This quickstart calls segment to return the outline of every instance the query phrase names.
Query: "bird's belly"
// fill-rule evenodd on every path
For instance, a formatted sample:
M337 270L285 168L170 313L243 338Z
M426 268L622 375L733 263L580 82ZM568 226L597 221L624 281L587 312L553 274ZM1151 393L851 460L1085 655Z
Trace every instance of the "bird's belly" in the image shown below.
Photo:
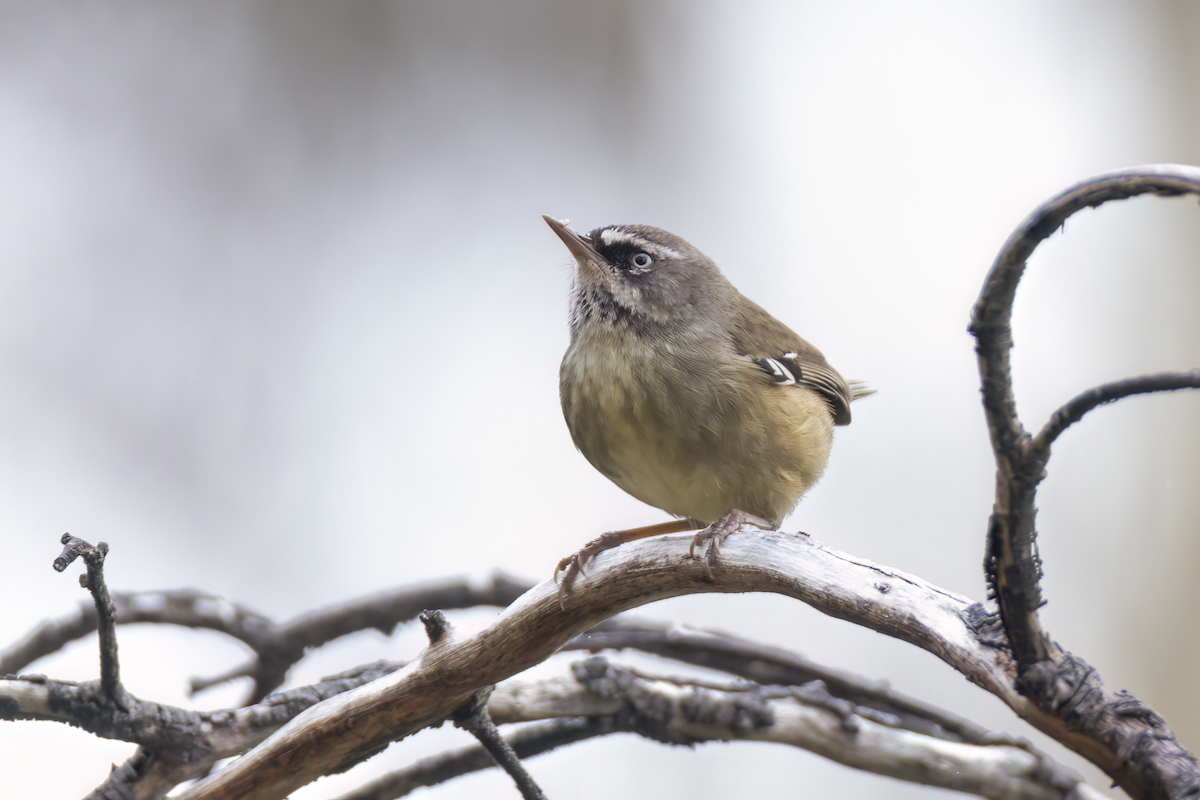
M590 461L618 486L631 495L644 502L678 517L686 517L705 522L714 521L734 507L733 499L738 493L738 487L725 480L702 458L688 458L670 449L665 449L655 442L657 431L651 433L629 425L627 419L607 429L622 432L608 438L601 457Z
M692 382L684 391L692 391L686 405L693 413L681 413L676 394L657 389L653 373L613 375L611 363L604 369L591 369L564 384L563 411L576 446L599 471L632 496L676 516L712 523L734 507L778 524L823 472L832 440L832 420L827 406L813 392L795 387L774 387L763 395L773 407L745 407L729 399L716 375ZM626 361L615 369L629 368Z

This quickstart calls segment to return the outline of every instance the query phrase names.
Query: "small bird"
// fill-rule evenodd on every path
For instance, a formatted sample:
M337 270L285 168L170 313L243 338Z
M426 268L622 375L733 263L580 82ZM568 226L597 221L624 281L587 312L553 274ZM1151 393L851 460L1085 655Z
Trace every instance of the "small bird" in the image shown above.
M713 261L683 239L656 227L612 224L584 235L568 227L568 220L544 217L577 261L569 312L570 343L560 367L560 402L573 441L590 463L625 492L681 520L603 535L559 563L564 591L595 554L619 544L648 536L704 527L693 539L689 553L709 542L705 563L710 575L723 539L747 523L763 529L775 529L825 470L835 427L851 423L850 402L874 392L859 381L846 382L818 350L741 293L725 278Z

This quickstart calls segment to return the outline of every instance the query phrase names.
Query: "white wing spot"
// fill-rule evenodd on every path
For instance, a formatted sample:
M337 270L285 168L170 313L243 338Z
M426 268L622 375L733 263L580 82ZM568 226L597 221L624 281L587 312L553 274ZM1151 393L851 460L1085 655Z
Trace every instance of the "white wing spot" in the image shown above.
M782 363L775 359L771 358L764 359L770 366L776 378L776 382L780 385L794 385L796 382L794 375Z

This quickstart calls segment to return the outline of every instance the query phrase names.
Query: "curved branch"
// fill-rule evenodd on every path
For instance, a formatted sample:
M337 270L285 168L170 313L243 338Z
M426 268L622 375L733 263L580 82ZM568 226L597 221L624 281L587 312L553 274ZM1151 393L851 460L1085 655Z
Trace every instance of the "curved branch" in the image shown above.
M289 668L311 650L343 636L365 629L375 629L388 636L398 624L414 619L426 609L450 610L483 606L506 607L530 588L530 583L496 573L486 583L461 579L434 582L382 592L345 603L304 614L276 626L267 647L258 650L258 664L253 676L256 682L252 702L259 701L283 682Z
M198 691L223 681L249 676L256 680L248 704L259 702L280 685L288 669L310 650L345 635L372 627L388 635L397 624L413 619L425 608L457 609L491 605L504 607L530 588L530 584L500 574L485 582L458 579L398 588L302 615L281 624L241 604L194 589L116 593L112 595L118 624L155 623L218 631L245 643L256 654L253 661L214 678L193 680L193 691ZM97 613L93 603L84 603L72 614L43 622L17 643L0 651L0 675L18 673L29 664L97 630Z
M490 708L497 722L542 720L567 713L590 717L613 714L631 731L665 743L686 744L709 741L757 741L784 744L813 752L843 765L896 779L970 793L989 798L1064 798L1085 790L1079 777L1034 749L1001 739L985 744L969 744L916 733L861 713L853 704L833 698L818 681L799 687L721 683L648 675L611 664L600 656L571 664L568 673L528 681L518 678L501 685L503 693Z
M923 701L898 693L883 682L866 678L822 665L791 652L734 636L691 629L674 624L638 622L619 617L604 622L575 638L563 647L563 651L582 650L594 653L604 650L633 649L668 659L727 673L763 685L801 685L820 681L832 698L853 703L857 713L888 720L891 726L952 741L989 745L998 743L998 734Z
M997 464L997 498L989 529L985 561L989 584L999 603L1008 637L1021 671L1052 656L1053 649L1036 616L1042 601L1040 586L1040 565L1035 546L1035 492L1044 472L1048 449L1031 449L1031 439L1019 419L1012 389L1010 351L1012 345L1011 314L1016 289L1033 249L1079 210L1143 194L1166 196L1200 193L1200 167L1167 164L1136 167L1105 174L1081 182L1043 204L1021 224L1002 247L972 313L971 332L976 338L985 413Z
M775 592L801 600L829 615L863 625L933 652L978 685L995 694L1029 722L1096 763L1135 795L1144 787L1131 783L1124 771L1118 748L1148 733L1139 718L1110 715L1088 721L1112 733L1107 740L1090 730L1069 729L1061 718L1044 712L1016 690L1015 666L991 617L981 606L910 575L834 550L804 535L762 532L730 536L711 581L701 560L686 557L691 535L672 535L631 543L599 555L562 610L555 585L549 582L537 586L504 611L493 623L468 637L447 636L432 644L404 669L310 709L249 754L184 793L188 800L220 798L277 799L323 775L348 768L392 742L440 721L465 702L477 688L502 681L546 659L571 638L616 613L660 599L698 592ZM1156 727L1153 735L1174 743L1169 731Z
M980 297L973 310L970 329L977 340L983 384L984 403L997 454L1015 455L1021 443L1022 433L1011 389L1011 364L1008 356L1012 341L1010 324L1014 296L1028 259L1039 244L1065 223L1066 219L1083 209L1144 194L1175 196L1188 193L1200 195L1200 168L1186 165L1165 164L1134 167L1103 174L1078 183L1041 205L1013 233L1005 243L987 277Z
M967 744L917 734L862 715L859 708L831 697L818 682L804 687L729 685L685 679L650 676L615 665L600 657L563 666L557 674L542 673L538 679L514 678L498 686L488 708L498 723L528 722L505 736L522 760L579 740L620 732L634 733L655 741L688 745L711 741L749 741L774 742L812 751L845 765L902 780L1008 800L1078 800L1102 797L1070 771L1028 746L993 735L993 741ZM338 800L381 800L403 796L416 789L494 766L486 752L476 746L421 761L342 796Z
M1030 446L1032 451L1046 451L1049 447L1066 428L1078 421L1087 413L1098 406L1137 394L1173 391L1188 388L1200 388L1200 368L1186 372L1169 372L1138 376L1108 383L1092 388L1078 395L1052 414L1043 428L1033 439Z
M253 638L253 631L259 628L270 629L275 625L270 619L233 602L196 590L183 589L170 591L116 592L112 594L118 625L141 623L173 624L191 628L219 631L243 641ZM97 631L97 613L92 603L82 603L74 612L55 619L43 621L19 641L0 651L0 674L17 673L34 661L54 653L71 642L85 637Z

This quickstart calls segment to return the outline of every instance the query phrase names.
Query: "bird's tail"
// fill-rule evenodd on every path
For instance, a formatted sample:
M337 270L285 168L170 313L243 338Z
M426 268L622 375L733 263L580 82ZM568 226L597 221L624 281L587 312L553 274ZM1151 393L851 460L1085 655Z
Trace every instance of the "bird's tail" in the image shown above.
M857 400L877 392L877 390L863 381L855 380L848 380L847 384L850 390L851 397L851 401Z

